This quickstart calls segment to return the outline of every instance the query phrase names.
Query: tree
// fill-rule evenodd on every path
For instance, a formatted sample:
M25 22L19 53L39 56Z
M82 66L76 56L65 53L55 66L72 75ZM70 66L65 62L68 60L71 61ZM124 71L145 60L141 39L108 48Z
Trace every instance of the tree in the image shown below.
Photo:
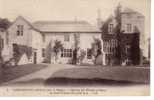
M101 48L102 50L101 40L96 38L94 38L94 42L91 44L92 56L94 56L95 60L94 59L94 64L96 62L96 58L101 54L102 54Z
M45 57L43 62L46 63L51 63L51 56L53 52L53 49L51 45L52 45L52 41L50 41L45 50Z
M4 30L6 30L11 24L11 22L7 19L6 18L4 19L0 18L0 29ZM3 59L1 54L2 52L2 48L0 46L0 62L3 63ZM1 40L1 36L0 39ZM2 30L0 30L0 31L1 31ZM0 41L1 42L3 41Z
M77 53L79 50L80 36L80 34L75 33L74 36L74 40L75 40L74 44L73 57L72 62L73 64L77 64L78 57L77 59L78 56L78 53Z
M0 64L3 63L2 51L3 47L3 46L2 45L3 45L2 42L2 40L3 40L1 36L0 37L0 45L1 44L2 44L0 47Z
M55 54L55 59L57 62L58 56L58 55L60 52L61 50L62 52L63 47L63 43L62 45L61 41L57 40L55 40L55 44L53 48L53 50Z
M24 46L26 45L13 44L13 58L11 58L15 61L15 65L17 65L23 54L26 54L29 60L31 58L32 54L32 47Z
M11 24L11 23L8 19L4 18L5 19L0 18L0 28L4 29L5 31Z
M120 64L121 63L121 59L123 58L121 58L122 52L123 50L121 49L123 49L122 46L121 42L122 44L121 39L121 33L122 35L121 28L121 7L120 2L119 4L115 10L115 17L117 24L115 30L117 41L117 47L116 52L117 50L116 56L119 60L118 64L119 63Z
M77 52L77 57L76 64L82 64L83 61L86 55L86 51L82 49L79 49Z

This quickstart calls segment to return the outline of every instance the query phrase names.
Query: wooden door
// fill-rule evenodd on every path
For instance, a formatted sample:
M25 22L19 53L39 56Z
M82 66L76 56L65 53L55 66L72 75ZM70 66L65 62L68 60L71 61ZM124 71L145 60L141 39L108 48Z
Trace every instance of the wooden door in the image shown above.
M34 64L37 64L37 52L34 52Z

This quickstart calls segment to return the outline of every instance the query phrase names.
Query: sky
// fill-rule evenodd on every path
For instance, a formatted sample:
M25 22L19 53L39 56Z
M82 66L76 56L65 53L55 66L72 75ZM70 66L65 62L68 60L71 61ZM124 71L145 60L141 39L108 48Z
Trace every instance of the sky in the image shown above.
M20 15L27 19L28 21L32 22L40 20L76 20L74 19L81 20L85 20L95 25L96 24L97 14L98 9L102 10L101 11L101 16L102 20L104 20L108 18L111 14L113 14L115 7L118 5L119 1L123 7L128 7L143 14L145 17L145 34L149 34L150 32L150 0L0 0L0 17L3 18L7 18L12 21L15 20L16 17Z

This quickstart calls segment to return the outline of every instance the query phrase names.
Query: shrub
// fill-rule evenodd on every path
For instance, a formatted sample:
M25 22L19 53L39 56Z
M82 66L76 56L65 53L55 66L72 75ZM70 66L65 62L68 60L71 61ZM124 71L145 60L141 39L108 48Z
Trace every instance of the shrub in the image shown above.
M80 53L78 57L78 62L81 64L83 61L86 55L86 51L84 50L80 50L79 53Z

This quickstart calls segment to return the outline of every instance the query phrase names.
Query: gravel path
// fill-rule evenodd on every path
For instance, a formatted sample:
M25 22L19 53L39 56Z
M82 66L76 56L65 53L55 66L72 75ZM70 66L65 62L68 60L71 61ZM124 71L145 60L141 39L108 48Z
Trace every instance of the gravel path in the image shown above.
M2 85L15 85L13 84L17 85L28 84L28 85L31 84L29 85L35 84L35 86L37 82L38 86L40 83L41 85L44 84L44 81L51 77L53 73L54 73L60 70L71 68L75 67L71 65L67 65L53 64L42 64L42 66L48 66L46 67L41 70L28 74L22 77L20 77L16 79L12 80L8 82L3 83Z

